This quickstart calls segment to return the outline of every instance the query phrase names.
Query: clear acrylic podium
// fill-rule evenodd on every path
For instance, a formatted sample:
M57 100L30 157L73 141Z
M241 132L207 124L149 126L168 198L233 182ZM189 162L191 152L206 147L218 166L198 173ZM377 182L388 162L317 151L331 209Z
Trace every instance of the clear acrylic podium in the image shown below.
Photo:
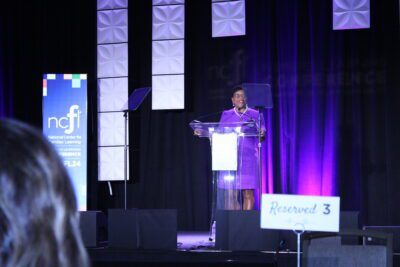
M196 135L210 140L212 164L212 184L213 188L212 201L212 211L210 225L210 241L212 238L212 231L215 218L216 209L229 210L241 210L243 201L242 191L246 173L245 169L252 168L258 171L258 146L259 128L257 122L253 121L228 123L212 122L204 122L194 121L189 124ZM242 146L245 139L254 143L254 149L250 151ZM251 178L256 180L257 185L261 184L257 175ZM250 161L248 156L250 154Z

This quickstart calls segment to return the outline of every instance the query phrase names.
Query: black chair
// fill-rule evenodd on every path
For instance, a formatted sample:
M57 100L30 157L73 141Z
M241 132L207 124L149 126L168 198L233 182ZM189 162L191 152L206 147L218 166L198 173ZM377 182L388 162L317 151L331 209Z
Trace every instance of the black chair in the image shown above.
M393 234L375 231L361 230L344 230L337 233L307 233L303 235L303 254L302 256L303 266L308 267L318 267L322 266L327 267L351 267L355 266L372 267L392 267L393 257ZM348 237L351 236L355 236L359 238L366 237L372 237L384 240L384 245L375 246L369 245L342 245L340 241L341 237Z

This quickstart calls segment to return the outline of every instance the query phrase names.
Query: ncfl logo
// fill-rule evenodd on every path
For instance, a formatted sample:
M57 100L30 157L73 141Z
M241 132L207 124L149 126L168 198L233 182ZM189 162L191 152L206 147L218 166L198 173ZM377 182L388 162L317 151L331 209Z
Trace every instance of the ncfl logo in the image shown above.
M77 105L72 105L69 110L69 113L66 114L66 116L58 118L56 117L49 117L48 120L48 128L51 128L52 124L53 121L54 123L56 128L60 128L65 129L64 133L66 134L70 134L74 132L75 128L75 122L76 124L76 128L80 128L80 117L81 111L79 111L79 106Z

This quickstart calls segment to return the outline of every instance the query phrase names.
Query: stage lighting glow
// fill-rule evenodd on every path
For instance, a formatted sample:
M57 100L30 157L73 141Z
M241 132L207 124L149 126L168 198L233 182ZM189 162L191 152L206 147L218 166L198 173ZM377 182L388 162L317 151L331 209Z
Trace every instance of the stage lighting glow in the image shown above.
M234 180L234 176L232 175L225 175L224 178L224 180L230 182L228 181L233 181Z

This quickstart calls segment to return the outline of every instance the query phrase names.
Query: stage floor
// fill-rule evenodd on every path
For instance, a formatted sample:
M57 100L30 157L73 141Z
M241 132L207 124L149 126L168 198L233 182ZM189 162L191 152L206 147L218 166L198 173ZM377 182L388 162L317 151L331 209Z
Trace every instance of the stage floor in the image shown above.
M208 232L179 232L177 238L177 250L157 250L123 249L109 248L106 246L94 248L87 248L92 262L92 266L164 266L221 266L230 265L271 266L296 266L296 252L281 252L277 253L274 251L234 251L218 250L214 249L214 242L210 241Z
M214 242L209 240L209 233L207 232L179 232L177 236L177 249L180 250L212 250L214 246Z
M124 249L110 248L106 245L94 248L87 248L93 267L101 267L110 266L114 267L139 266L235 266L241 265L250 266L292 267L297 265L297 253L293 251L236 251L218 250L214 248L214 242L209 241L209 232L179 232L177 236L177 250ZM393 253L393 266L400 266L400 253Z

